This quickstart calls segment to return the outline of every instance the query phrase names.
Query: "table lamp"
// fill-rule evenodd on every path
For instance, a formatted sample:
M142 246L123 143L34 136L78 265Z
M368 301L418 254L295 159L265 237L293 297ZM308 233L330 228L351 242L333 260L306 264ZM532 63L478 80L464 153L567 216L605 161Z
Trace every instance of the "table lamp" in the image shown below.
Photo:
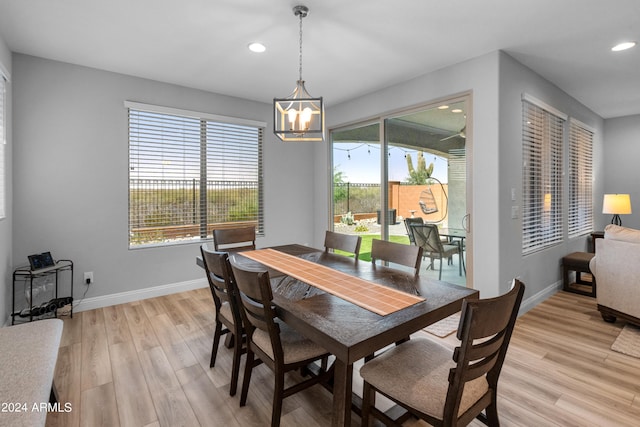
M611 223L617 225L621 226L622 223L619 215L624 214L631 214L632 210L630 200L630 194L605 194L603 201L603 214L613 214L613 217Z

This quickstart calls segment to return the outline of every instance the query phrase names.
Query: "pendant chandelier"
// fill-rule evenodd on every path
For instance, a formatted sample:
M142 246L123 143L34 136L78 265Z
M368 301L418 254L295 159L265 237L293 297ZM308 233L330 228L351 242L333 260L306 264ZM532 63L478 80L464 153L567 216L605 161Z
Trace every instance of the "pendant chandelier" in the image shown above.
M302 79L302 19L308 15L309 9L305 6L300 5L293 8L294 15L299 17L299 78L294 91L286 98L274 98L274 133L284 142L294 141L298 142L311 141L324 141L324 109L322 97L314 98L306 90L305 83Z

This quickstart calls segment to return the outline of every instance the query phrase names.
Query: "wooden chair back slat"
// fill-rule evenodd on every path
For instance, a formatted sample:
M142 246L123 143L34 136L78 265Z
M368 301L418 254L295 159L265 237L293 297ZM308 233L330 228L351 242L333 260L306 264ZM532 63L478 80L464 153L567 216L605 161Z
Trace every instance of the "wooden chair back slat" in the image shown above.
M234 228L214 229L213 232L214 247L216 251L222 251L235 252L255 249L255 226L247 226L243 227Z
M208 281L216 307L217 306L224 302L230 302L232 293L230 286L231 282L227 268L226 261L227 254L224 252L211 251L201 246L201 254L204 262L205 270L207 274Z
M280 340L280 328L276 322L277 316L276 310L272 302L273 298L272 290L268 271L260 269L253 270L245 269L236 263L234 257L230 257L230 263L239 293L239 298L241 302L243 310L243 318L246 324L247 333L250 338L257 328L269 333L272 346L276 358L282 356L282 346Z
M327 230L325 234L325 240L324 242L325 252L329 252L331 250L338 250L354 254L355 259L357 260L359 255L362 238L360 236L334 232Z
M422 259L423 248L419 246L402 244L378 239L373 239L372 244L371 261L375 264L377 260L381 260L406 266L414 269L414 274L418 275Z

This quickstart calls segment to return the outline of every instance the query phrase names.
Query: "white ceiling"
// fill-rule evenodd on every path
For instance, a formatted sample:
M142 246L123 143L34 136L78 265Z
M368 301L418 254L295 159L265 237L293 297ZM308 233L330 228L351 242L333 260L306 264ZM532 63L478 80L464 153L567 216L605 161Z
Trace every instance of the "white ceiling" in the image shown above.
M640 47L614 54L609 49L617 42L628 39L640 41L640 0L342 0L108 0L0 0L0 35L12 51L265 102L288 95L294 87L298 76L298 18L293 15L292 7L301 2L310 8L309 16L303 20L303 77L312 96L323 96L328 107L360 95L475 57L500 49L505 51L605 118L640 114ZM253 41L262 41L268 50L260 55L249 52L246 45Z

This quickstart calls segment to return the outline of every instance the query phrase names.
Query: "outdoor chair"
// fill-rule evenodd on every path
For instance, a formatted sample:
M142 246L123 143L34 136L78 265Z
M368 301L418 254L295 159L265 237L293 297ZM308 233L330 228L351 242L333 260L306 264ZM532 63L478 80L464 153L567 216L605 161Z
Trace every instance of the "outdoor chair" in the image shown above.
M236 289L228 262L228 254L224 252L218 252L210 251L202 244L201 252L207 278L215 306L215 328L210 365L212 369L215 365L218 347L222 335L228 334L227 346L233 346L233 358L230 388L230 395L234 396L236 392L241 356L246 350L243 344L244 338L244 332Z
M334 232L327 230L325 234L325 240L324 242L325 252L339 250L345 252L352 253L356 261L358 260L362 238L360 236Z
M405 218L404 222L406 228L410 243L412 244L416 244L416 243L413 231L411 227L412 225L416 224L420 225L424 224L424 221L422 217L416 217L412 218Z
M279 319L272 301L273 297L268 271L260 269L254 270L247 269L236 263L235 255L231 255L230 262L239 292L242 308L241 312L247 333L247 355L240 401L240 406L245 406L253 368L264 362L274 373L275 379L273 398L271 427L279 427L283 399L297 392L319 383L328 384L333 374L333 365L329 370L324 369L329 355L326 350L314 342L302 336L294 329ZM298 369L303 369L308 378L285 389L285 373ZM307 366L316 361L320 361L322 365L317 372Z
M416 276L418 275L422 259L423 249L419 246L402 244L373 238L372 243L371 259L373 264L375 264L377 260L386 261L392 263L398 264L412 268Z
M236 252L246 250L251 250L255 249L255 236L256 232L254 226L246 226L245 227L218 229L213 230L214 247L216 251Z
M360 373L364 381L362 415L362 426L369 426L371 414L388 425L400 425L374 406L376 393L386 396L412 414L435 426L458 426L467 425L476 418L489 426L498 426L497 395L498 380L515 323L525 287L520 281L514 279L514 286L508 293L495 298L480 300L464 300L457 335L460 345L452 352L449 348L425 338L415 338L388 350L368 362L361 368Z
M464 265L463 251L459 241L443 243L439 234L436 224L423 224L421 225L411 225L417 245L423 247L423 255L430 258L433 264L433 259L440 259L439 278L440 281L442 277L442 260L447 259L457 253L459 257L459 275L462 275L463 268L466 274L466 268Z

